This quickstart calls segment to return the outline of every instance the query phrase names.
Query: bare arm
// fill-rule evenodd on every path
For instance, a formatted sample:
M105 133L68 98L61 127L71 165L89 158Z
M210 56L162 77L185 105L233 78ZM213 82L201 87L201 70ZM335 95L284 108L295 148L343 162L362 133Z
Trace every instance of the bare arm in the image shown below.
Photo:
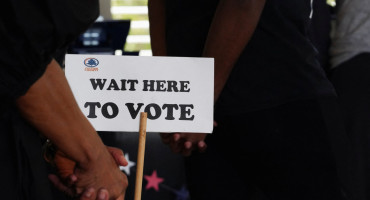
M62 70L56 61L52 60L42 77L32 85L26 94L17 100L17 106L26 119L40 131L42 135L50 139L56 147L77 163L75 172L79 179L77 186L85 188L89 187L93 187L97 189L106 188L113 197L117 197L123 194L127 184L127 180L118 168L114 160L92 126L80 110L75 100Z
M265 3L265 0L220 0L219 4L209 31L203 52L204 57L215 57L215 101L217 100L228 78L231 71L244 48L249 41L257 25ZM151 43L153 55L158 56L166 56L165 25L165 0L149 0L148 3L150 26Z
M219 4L210 27L203 52L204 57L215 57L215 71L214 102L216 102L236 62L252 36L257 25L265 3L265 0L220 0ZM162 140L165 143L169 145L174 152L187 156L196 148L200 151L204 151L206 147L204 140L207 134L187 133L176 133L172 134L161 134ZM157 49L164 45L165 41L164 34L162 34L160 30L164 30L164 26L155 22L157 20L161 19L160 21L164 23L164 16L159 14L153 15L151 25L153 22L153 30L150 32L153 33L152 40L156 37L156 44L151 46ZM160 9L156 9L153 5L152 12L160 12ZM163 37L158 37L158 34ZM153 2L159 3L153 0Z
M219 4L213 19L204 48L203 55L205 57L215 57L215 95L214 100L216 102L237 60L253 34L257 25L266 0L220 0Z
M86 163L97 158L95 147L102 147L103 144L96 132L87 120L78 107L64 75L64 73L54 59L48 66L43 76L35 83L31 87L26 94L18 99L17 102L18 107L27 120L31 122L43 135L49 139L62 151L74 160L80 163Z
M166 43L165 39L166 35L165 30L165 14L166 16L165 0L148 0L148 13L150 24L150 29L151 45L152 51L154 56L165 56L167 55L166 48Z

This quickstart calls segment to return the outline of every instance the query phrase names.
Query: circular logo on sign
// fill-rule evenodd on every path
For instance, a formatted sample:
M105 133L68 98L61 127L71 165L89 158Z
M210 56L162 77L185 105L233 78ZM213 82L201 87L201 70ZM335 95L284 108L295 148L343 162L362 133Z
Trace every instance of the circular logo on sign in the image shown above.
M88 67L95 67L99 65L99 61L95 58L86 58L84 61L84 65Z

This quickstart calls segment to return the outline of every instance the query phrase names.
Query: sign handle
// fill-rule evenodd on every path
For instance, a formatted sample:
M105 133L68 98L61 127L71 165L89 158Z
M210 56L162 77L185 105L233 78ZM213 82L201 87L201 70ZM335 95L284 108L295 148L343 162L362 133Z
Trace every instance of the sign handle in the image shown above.
M147 117L147 113L145 112L141 112L140 117L139 137L138 151L137 162L136 181L135 186L135 195L134 199L137 200L141 200L142 187L143 175L144 161L145 149L146 135Z

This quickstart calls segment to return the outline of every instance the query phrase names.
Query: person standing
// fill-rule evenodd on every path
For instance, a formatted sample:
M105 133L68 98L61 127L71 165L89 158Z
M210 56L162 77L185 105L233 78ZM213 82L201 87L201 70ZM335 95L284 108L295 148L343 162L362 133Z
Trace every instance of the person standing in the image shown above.
M370 2L365 0L336 0L336 22L330 50L331 62L331 72L330 78L338 94L339 101L343 115L344 125L349 136L351 145L353 150L350 161L351 179L352 190L356 200L370 200L370 125L369 121L370 117L370 89L369 85L370 65Z
M69 0L65 1L43 0L39 1L25 0L4 0L0 9L0 71L0 122L1 138L0 142L1 162L1 189L3 199L28 199L47 200L54 199L50 187L46 165L42 153L42 142L46 139L50 140L58 150L76 163L74 171L77 178L71 188L82 190L74 196L83 199L94 199L123 198L127 184L127 178L119 169L116 162L107 149L92 126L79 109L68 84L60 65L67 45L91 25L99 14L98 1L79 1Z
M212 134L188 133L179 133L161 134L164 143L168 144L173 151L187 156L185 160L187 179L191 200L220 199L252 199L256 191L261 191L268 199L333 200L345 199L337 172L336 162L331 143L332 139L327 130L325 118L322 113L321 100L335 101L336 94L323 69L316 59L316 52L308 37L308 29L312 14L312 1L304 0L279 1L275 0L245 0L239 1L219 0L189 1L171 0L148 0L152 52L154 56L212 57L215 59L215 81L214 94L216 126Z

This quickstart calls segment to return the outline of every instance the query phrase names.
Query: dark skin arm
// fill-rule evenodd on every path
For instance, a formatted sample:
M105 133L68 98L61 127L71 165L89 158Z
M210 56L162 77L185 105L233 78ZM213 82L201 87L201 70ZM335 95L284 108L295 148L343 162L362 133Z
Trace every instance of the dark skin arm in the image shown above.
M150 27L151 47L153 55L154 56L167 56L166 45L165 36L166 38L165 29L165 0L148 0L148 15L150 23Z
M223 89L236 62L240 55L252 36L257 25L265 4L265 0L220 0L211 25L208 34L203 53L203 57L213 57L215 60L215 69L214 102L216 102ZM204 140L207 134L197 133L176 133L172 134L161 134L163 141L168 144L174 152L182 154L186 156L190 155L194 149L205 150L205 145ZM149 0L149 13L153 13L149 16L152 39L156 43L152 43L153 51L153 55L160 55L165 49L164 25L165 13L163 12L164 4L164 0L159 1Z
M39 130L41 134L53 142L54 145L70 159L76 162L76 166L74 172L78 179L74 187L84 189L93 188L97 190L106 189L113 200L119 198L123 199L127 185L127 178L119 169L115 161L92 126L80 110L74 98L70 88L62 70L58 63L53 59L47 67L45 72L29 89L25 95L18 98L16 103L20 111L23 115L33 126ZM96 199L95 194L91 199Z

